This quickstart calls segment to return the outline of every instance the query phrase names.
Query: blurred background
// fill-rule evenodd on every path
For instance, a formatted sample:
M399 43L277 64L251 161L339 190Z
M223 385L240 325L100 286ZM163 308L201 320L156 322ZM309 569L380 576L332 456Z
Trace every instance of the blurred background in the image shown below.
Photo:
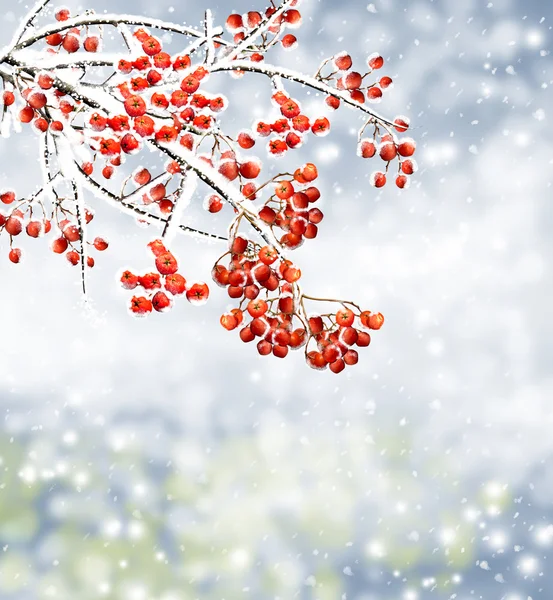
M7 600L64 599L163 600L415 600L438 599L532 600L553 598L553 573L548 569L553 541L553 379L552 250L552 61L550 53L553 8L549 2L505 0L374 0L303 0L304 20L296 52L276 51L274 60L313 74L324 57L348 49L359 66L374 50L382 53L395 84L378 108L382 114L411 116L420 169L410 189L400 193L391 185L378 192L368 184L376 164L356 158L355 135L362 122L348 109L334 114L331 136L312 140L300 151L319 165L324 220L318 239L295 252L308 290L314 295L347 298L386 315L386 322L356 366L339 375L309 370L300 352L282 361L260 357L217 323L229 300L217 288L203 309L180 301L170 313L136 321L126 314L127 296L115 281L119 268L150 266L145 244L155 233L89 198L96 213L94 232L111 242L90 275L91 303L83 307L77 271L47 249L46 240L26 240L24 265L8 262L6 240L0 239L0 401L0 598ZM0 143L0 187L9 185L26 195L40 184L36 137L28 132ZM200 0L91 0L87 7L70 1L68 7L137 13L198 25L208 4ZM270 88L254 74L235 83L223 74L220 84L233 103L225 118L232 133L268 113ZM206 280L221 247L181 237L174 248L190 277ZM6 42L27 10L27 2L1 2L0 34ZM210 5L219 24L232 12L264 8L251 0L213 1ZM288 88L312 114L324 114L323 100L291 84Z

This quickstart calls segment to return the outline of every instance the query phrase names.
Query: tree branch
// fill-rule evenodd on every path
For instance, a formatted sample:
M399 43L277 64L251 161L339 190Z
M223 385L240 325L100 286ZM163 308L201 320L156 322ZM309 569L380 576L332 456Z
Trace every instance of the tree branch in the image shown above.
M325 83L314 78L286 68L264 63L256 63L244 60L237 60L230 63L222 62L216 63L211 69L211 73L238 70L242 71L262 74L271 78L276 76L299 83L310 88L317 90L325 94L339 98L346 104L358 110L367 114L380 123L387 126L394 126L394 123L390 121L376 112L355 101L345 92L332 87Z
M187 36L194 37L203 37L202 33L196 29L152 18L124 14L120 15L116 14L105 14L101 15L91 14L74 17L60 23L42 28L33 36L15 45L8 53L18 51L28 47L41 40L55 33L60 33L69 29L76 27L95 25L109 25L116 27L121 24L152 28ZM222 27L218 27L213 30L213 35L218 36L223 33ZM221 44L226 45L230 43L217 37L216 41Z
M205 30L205 36L207 44L206 57L206 64L210 66L213 64L215 57L215 47L213 41L213 20L212 13L210 9L206 9L205 14L204 26Z
M75 161L75 166L82 181L84 186L94 193L101 196L101 198L114 205L122 211L128 214L137 216L149 223L162 225L166 225L166 220L162 217L152 214L112 193L90 177L86 175L78 163ZM197 237L203 237L219 241L228 241L226 237L221 236L180 224L179 229L185 233Z

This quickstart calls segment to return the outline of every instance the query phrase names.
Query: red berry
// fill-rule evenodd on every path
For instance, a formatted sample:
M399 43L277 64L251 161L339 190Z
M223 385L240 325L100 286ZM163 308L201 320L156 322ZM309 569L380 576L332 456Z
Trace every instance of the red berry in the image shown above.
M223 207L223 203L220 197L216 195L212 194L212 195L206 197L204 203L204 207L211 213L216 213L220 211Z
M178 264L174 256L169 252L164 253L160 254L156 257L155 262L156 267L160 274L165 275L170 275L175 274L178 270Z
M318 171L316 166L312 163L307 163L303 168L301 172L302 177L306 182L310 182L315 180L318 176Z
M353 365L357 364L358 360L358 355L357 351L350 349L344 354L344 355L343 359L346 365L352 366Z
M255 145L255 141L253 137L248 133L250 132L241 132L238 136L238 143L242 149L249 149L253 147Z
M165 312L171 308L172 302L168 296L162 291L158 291L152 298L152 304L154 309L158 312Z
M120 279L122 286L126 289L133 289L137 287L138 283L138 278L139 277L127 270L123 272L123 273Z
M354 320L354 314L351 310L346 308L341 308L343 309L338 310L335 316L337 325L341 327L350 327Z
M409 183L409 179L404 175L398 175L396 179L396 186L401 189L405 189L408 185Z
M19 113L19 120L23 123L29 123L34 119L35 113L33 109L29 106L25 106Z
M131 95L125 100L124 105L126 111L129 116L134 117L138 117L144 115L147 111L146 102L139 96L135 95Z
M161 183L154 186L149 190L149 194L152 200L155 202L162 200L166 195L166 188L164 184Z
M345 362L341 359L339 359L332 363L331 363L329 367L332 372L337 374L344 370L345 366Z
M309 318L308 322L311 333L314 335L320 334L323 331L324 327L322 317L318 316L314 316L314 317Z
M155 256L157 257L165 253L167 253L167 250L162 240L157 239L148 243L148 246L154 255Z
M50 75L43 73L37 77L37 82L40 88L44 90L47 90L52 88L53 84L53 79Z
M132 313L136 316L145 316L152 312L153 305L151 301L144 297L138 297L134 296L131 300L131 304L130 306Z
M10 204L14 202L16 198L15 193L14 191L8 191L0 193L0 201L5 204Z
M376 314L371 314L368 319L368 327L371 329L375 330L379 330L382 326L384 322L384 316L380 313L374 313Z
M172 201L168 199L164 199L159 202L159 204L160 212L164 214L169 214L172 212L174 205Z
M236 317L231 313L225 313L220 317L220 322L223 327L229 331L235 329L238 325L238 321Z
M80 42L77 36L71 34L67 34L64 38L62 43L62 47L69 53L74 53L78 51L80 46Z
M307 362L310 367L318 370L322 370L326 368L327 364L321 352L312 351L307 354Z
M226 160L221 162L218 168L219 173L224 177L230 181L234 181L238 177L239 173L239 168L237 162L234 160Z
M177 57L173 63L173 70L178 71L186 69L191 66L191 60L189 56L185 55L186 56L181 56Z
M199 282L193 284L186 292L186 297L192 304L199 305L205 304L207 302L209 295L209 289L207 285L203 282Z
M377 53L375 53L368 57L368 64L371 69L379 69L383 66L384 62L384 59Z
M362 139L359 148L359 152L362 158L372 158L376 153L376 146L372 140L364 139L363 141Z
M261 162L252 160L242 163L239 168L240 174L246 179L255 179L259 174L261 170Z
M138 277L138 282L143 288L149 290L158 289L161 287L160 276L156 273L149 273Z
M362 81L362 77L360 73L353 71L345 75L344 82L344 87L349 90L357 89L361 87Z
M143 42L150 37L149 33L145 30L141 28L140 28L135 31L133 35L137 38L138 41Z
M65 8L60 8L62 9L57 10L55 14L55 19L58 21L65 21L69 19L70 17L70 13L69 9Z
M276 196L281 199L287 199L291 197L294 193L294 187L290 181L281 181L277 183L275 191Z
M401 163L401 168L403 173L407 175L411 175L416 171L417 167L415 161L407 159Z
M269 355L272 351L272 344L264 340L260 340L257 345L258 353L263 356Z
M62 229L63 234L66 239L71 242L77 242L80 238L80 233L78 228L76 225L66 224Z
M231 32L235 32L240 30L243 26L243 20L241 15L237 14L230 14L226 21L226 25L227 29Z
M190 75L183 79L180 86L182 91L191 94L197 91L200 85L200 82L194 76Z
M244 236L239 235L234 238L231 244L231 252L234 254L243 254L246 250L248 245L248 241Z
M181 274L176 273L167 276L165 280L165 289L169 292L174 295L179 295L185 293L186 280Z
M301 111L300 107L297 103L292 100L289 100L283 104L280 108L282 115L288 119L292 119L300 115Z
M93 244L95 249L99 251L105 251L108 247L109 245L107 241L100 237L96 237L94 240Z
M68 246L68 242L66 238L62 236L52 241L51 248L55 253L61 254L65 252Z
M370 336L371 335L366 332L362 332L362 331L358 333L358 336L356 344L356 345L360 347L365 347L369 346L371 340Z
M26 227L26 232L28 236L34 238L38 238L42 233L44 229L43 223L36 221L30 221Z
M415 141L409 138L400 141L398 148L398 152L401 156L408 157L412 156L414 154L416 147Z
M269 246L264 246L259 252L258 256L260 261L266 265L270 265L274 263L278 258L278 253L273 247Z
M96 36L89 36L84 40L84 44L83 44L85 51L92 53L93 53L97 52L100 44L100 39Z
M264 206L259 212L259 216L265 223L272 224L274 223L276 218L276 214L274 210L268 206Z
M12 236L16 236L20 234L23 228L22 221L19 217L12 215L6 220L5 225L5 230L8 234Z
M394 123L395 129L399 132L406 132L409 127L409 119L406 117L397 117L394 119Z
M379 188L383 187L386 183L386 176L384 173L380 172L376 172L372 174L370 182L374 187Z
M287 346L279 345L274 345L272 351L274 356L278 358L285 358L289 352L289 348Z
M5 91L3 94L3 101L4 105L9 106L11 106L15 101L15 95L10 91Z
M145 53L149 56L153 56L158 54L161 50L161 45L159 41L155 37L151 36L144 40L142 44L142 47Z
M241 340L246 343L253 341L255 339L255 335L253 334L249 325L248 325L241 330L239 335L240 335Z
M394 143L386 142L381 147L379 152L380 156L384 161L388 162L392 160L397 156L397 152L396 147Z
M346 53L342 53L334 56L334 64L339 70L346 71L350 69L352 65L352 60L350 55Z
M356 343L358 337L358 333L356 329L348 326L341 329L339 333L339 341L346 346L350 346Z
M8 256L10 261L15 264L19 263L21 258L21 250L16 248L12 248L10 251Z
M281 42L282 46L286 49L294 49L297 45L297 37L292 34L285 34L281 40Z
M268 309L268 303L261 299L251 300L247 307L248 312L252 317L257 318L261 317L266 313Z
M333 96L328 96L325 101L328 107L329 106L331 109L335 110L339 108L342 101L338 98Z
M63 36L59 33L55 33L46 37L46 43L51 46L58 46L62 43L63 39Z
M382 95L382 90L379 88L375 86L376 87L372 87L367 90L367 96L368 100L373 102L377 102L381 99Z

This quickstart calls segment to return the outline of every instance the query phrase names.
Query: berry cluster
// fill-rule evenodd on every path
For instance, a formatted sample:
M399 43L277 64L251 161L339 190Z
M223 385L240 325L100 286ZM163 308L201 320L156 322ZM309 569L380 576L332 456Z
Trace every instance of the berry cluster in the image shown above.
M370 84L364 84L364 79L383 67L385 59L376 52L367 58L368 70L363 74L353 70L353 60L349 54L342 52L324 62L317 75L320 80L331 82L341 91L348 91L351 99L363 105L366 101L375 103L381 101L384 90L388 89L393 83L391 78L383 75L377 82ZM326 101L328 106L332 109L337 109L340 105L340 98L329 96ZM326 65L332 65L333 69L331 73L323 75Z
M129 270L125 270L120 277L120 282L125 290L136 290L140 288L140 295L136 292L130 301L129 310L132 315L142 317L150 313L154 310L161 313L166 312L172 308L175 298L185 295L189 302L196 305L201 305L208 301L209 294L209 287L202 282L187 283L186 279L178 271L178 263L175 257L165 246L161 239L152 240L148 245L155 258L155 267L157 272L149 272L142 275L135 274Z
M201 65L194 67L190 55L171 56L163 50L161 41L142 27L133 33L141 45L145 55L136 56L133 60L121 59L117 66L120 81L116 86L125 113L110 116L99 111L91 115L86 126L91 131L90 145L97 158L98 154L108 162L108 179L113 174L112 166L121 166L121 155L133 155L140 151L145 141L152 140L163 145L178 142L189 151L195 150L195 138L190 132L201 135L217 125L217 115L227 107L227 100L222 96L198 91L209 72ZM173 162L170 167L175 173L180 171L179 165Z
M253 126L253 133L249 130L243 130L237 138L238 144L243 148L248 149L253 147L256 143L256 138L270 138L267 145L267 150L270 155L281 156L290 149L295 149L302 146L305 136L311 133L316 136L322 137L330 133L330 121L325 117L320 117L312 120L302 112L300 103L281 90L274 92L272 98L273 102L279 109L281 116L272 122L265 120L257 120Z
M239 306L221 316L221 325L229 331L241 326L240 337L244 342L251 342L257 337L261 338L256 346L261 355L273 354L281 359L287 355L290 348L295 349L304 345L306 340L305 329L301 327L293 329L293 322L297 307L295 299L298 288L297 283L301 277L301 271L291 262L282 258L274 248L267 246L262 247L238 234L232 243L229 252L218 261L212 272L213 279L220 287L225 287L230 298L240 300ZM220 264L221 259L229 256L227 266Z
M109 245L105 238L97 236L91 241L85 240L83 232L85 225L89 224L94 218L93 212L86 207L82 223L75 213L61 201L47 218L44 205L40 203L42 214L40 218L36 218L32 200L23 199L17 200L15 192L11 190L0 192L0 203L7 205L15 205L7 215L0 212L0 234L5 231L10 237L10 248L8 256L10 261L16 264L20 262L22 257L22 250L14 245L14 239L24 232L30 238L40 238L46 236L53 230L53 234L50 244L51 250L57 254L64 254L71 265L79 265L83 259L83 245L85 241L87 245L86 260L87 267L92 268L96 261L88 254L93 249L100 252L105 251ZM54 230L51 223L55 224Z
M332 372L339 373L348 365L355 365L358 360L357 353L351 346L366 347L370 342L370 336L364 329L379 330L384 321L383 315L366 311L356 313L344 304L335 314L319 315L308 318L305 311L304 301L309 299L316 300L302 294L298 284L302 272L290 261L282 258L274 247L266 246L262 247L238 234L234 239L229 250L217 263L212 272L213 280L220 286L226 288L229 297L240 301L239 306L223 314L220 319L221 326L230 331L239 328L241 341L248 343L258 338L257 349L260 355L272 354L280 359L286 357L290 349L294 350L304 347L307 362L312 368L321 369L329 367ZM308 350L312 341L316 344L317 350ZM219 263L228 256L227 266ZM352 326L357 322L359 329Z
M292 180L283 179L276 182L275 192L268 200L260 211L259 215L262 220L269 225L274 233L277 228L284 232L279 241L282 246L291 249L297 248L307 239L314 239L318 233L318 224L325 218L323 213L319 208L311 206L320 198L320 190L316 187L309 184L318 177L317 167L312 163L308 163L301 168L296 170Z
M25 105L17 113L18 120L24 124L32 124L37 132L42 133L49 132L54 135L59 135L67 125L67 121L73 119L75 113L82 104L80 100L72 97L57 80L55 72L51 71L37 71L32 85L23 87L19 90ZM97 53L101 48L101 35L89 34L87 28L72 27L65 33L55 33L47 36L44 40L47 46L46 53L50 55L55 55L64 52L70 54L74 54L82 48L85 53ZM17 98L13 90L4 90L2 97L4 106L8 108L15 105ZM62 8L55 13L56 20L60 22L67 21L71 16L68 9Z
M367 347L371 341L371 337L367 330L379 330L385 321L382 313L371 313L370 311L356 312L345 305L350 303L346 303L334 314L317 315L309 317L309 334L316 344L317 350L307 351L306 356L308 365L315 369L324 369L328 367L333 373L339 373L344 370L346 366L352 366L358 363L358 353L353 347Z
M371 158L378 154L385 163L385 171L377 171L372 174L370 181L372 185L378 188L383 187L387 181L387 176L391 162L398 159L398 171L395 181L398 188L403 189L409 186L409 178L417 169L416 163L412 158L416 148L415 141L411 138L404 138L398 139L395 132L404 133L409 129L409 119L403 116L399 116L394 119L393 124L378 123L375 119L369 119L360 132L358 146L358 155L363 158ZM353 62L350 55L343 52L324 62L317 74L317 78L335 85L337 90L348 92L352 100L360 104L367 102L374 103L380 102L383 96L383 92L389 88L393 82L389 76L381 76L377 82L364 85L364 80L374 72L381 69L385 63L382 56L376 53L371 55L367 60L368 70L363 74L357 71L352 70ZM331 95L326 98L326 104L335 111L341 104L340 98ZM372 138L362 136L369 124L374 126ZM331 73L323 75L325 68L330 64L333 69Z
M87 52L95 53L101 50L101 35L89 34L88 28L73 27L65 33L55 33L47 36L45 40L49 47L49 53L55 53L63 50L70 54L77 52L82 48ZM60 22L68 21L71 16L69 9L65 8L61 8L55 12L55 19Z
M272 5L265 12L263 16L261 12L255 11L250 11L243 15L237 13L233 13L228 16L225 24L228 31L233 34L233 40L236 45L244 40L247 34L259 27L263 20L271 17L275 14L277 9ZM273 41L280 41L281 45L286 49L294 49L297 45L297 39L295 35L291 34L285 34L280 38L285 28L297 28L301 25L302 17L300 11L290 8L273 19L272 23L268 28L268 32L274 35ZM250 55L250 60L257 62L261 62L264 58L262 53L253 51ZM291 7L297 5L297 0L290 3Z
M380 144L376 138L381 134L376 127L372 138L361 138L358 147L358 154L364 158L371 158L377 154L385 163L385 171L377 171L372 173L370 181L373 186L380 188L386 184L388 171L392 162L397 159L398 168L395 180L396 186L401 189L407 188L410 183L409 176L413 174L417 169L416 161L412 157L416 148L415 141L411 138L397 138L395 133L391 132L380 136ZM394 122L394 126L397 131L402 132L408 128L406 117L397 117Z

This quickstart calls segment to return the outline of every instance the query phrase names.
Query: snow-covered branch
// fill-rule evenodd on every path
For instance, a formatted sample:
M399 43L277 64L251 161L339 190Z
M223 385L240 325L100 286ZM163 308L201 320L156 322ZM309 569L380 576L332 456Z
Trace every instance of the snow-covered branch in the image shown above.
M348 92L337 89L318 79L287 68L265 63L254 63L250 61L242 60L236 60L229 63L222 61L216 64L212 67L211 72L240 71L262 74L271 78L278 77L298 83L304 86L321 92L329 96L333 96L340 99L344 103L368 115L373 119L382 124L393 127L394 123L377 112L360 103L353 100Z
M88 26L108 25L117 28L121 23L130 26L145 27L182 35L192 37L204 37L204 33L197 29L158 19L127 14L86 14L63 21L57 24L44 27L40 29L32 36L18 43L9 50L9 52L15 52L27 48L51 35L64 32L70 29ZM223 45L227 45L230 43L218 37L223 33L222 27L215 27L212 33L215 37L215 41Z

